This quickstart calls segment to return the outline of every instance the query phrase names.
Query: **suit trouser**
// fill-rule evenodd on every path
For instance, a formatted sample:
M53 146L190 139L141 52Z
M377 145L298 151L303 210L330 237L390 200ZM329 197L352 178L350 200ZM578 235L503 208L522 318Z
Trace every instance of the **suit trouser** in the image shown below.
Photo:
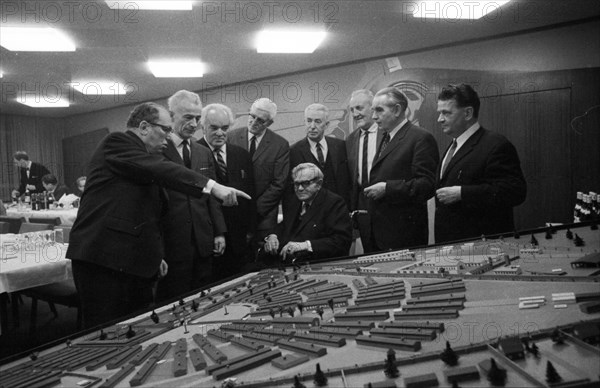
M376 246L375 241L373 234L373 229L371 223L371 217L368 213L366 214L357 214L357 224L364 252L365 253L370 253L375 252L379 250ZM361 188L358 194L358 204L357 208L360 210L367 210L367 200Z
M114 270L91 263L72 259L72 271L81 303L84 328L90 328L122 318L135 312L142 313L152 301L152 288L156 278L144 278Z

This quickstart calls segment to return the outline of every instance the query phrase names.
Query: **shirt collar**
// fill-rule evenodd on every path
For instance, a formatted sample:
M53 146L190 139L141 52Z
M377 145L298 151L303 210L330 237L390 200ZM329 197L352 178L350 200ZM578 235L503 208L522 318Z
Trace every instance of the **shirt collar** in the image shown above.
M456 138L457 144L457 149L461 147L480 127L480 124L476 121L473 125L466 130L459 136Z
M389 132L390 140L394 137L397 132L408 122L408 119L405 118L401 123L396 126L393 130Z
M181 144L183 141L183 139L177 134L173 132L170 137L172 141L176 148L178 148Z
M374 122L367 130L361 129L361 131L364 135L364 132L369 132L371 134L376 132L378 128L378 127L377 123Z

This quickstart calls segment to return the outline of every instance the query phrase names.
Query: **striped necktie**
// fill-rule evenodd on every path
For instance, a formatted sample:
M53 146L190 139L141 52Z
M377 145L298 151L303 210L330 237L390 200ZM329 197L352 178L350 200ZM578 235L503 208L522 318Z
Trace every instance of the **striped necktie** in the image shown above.
M227 182L227 168L226 164L222 155L222 150L219 148L213 150L216 159L218 171L219 171L219 176L222 178L223 182Z

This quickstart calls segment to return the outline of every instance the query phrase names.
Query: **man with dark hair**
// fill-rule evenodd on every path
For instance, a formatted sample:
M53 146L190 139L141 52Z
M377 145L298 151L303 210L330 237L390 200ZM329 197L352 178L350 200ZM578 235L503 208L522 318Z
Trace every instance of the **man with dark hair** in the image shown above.
M169 201L168 210L162 217L161 222L165 244L165 260L169 267L169 272L158 284L157 295L160 300L174 298L204 286L215 280L213 276L213 261L220 261L226 247L225 234L227 230L221 207L216 198L209 196L195 197L177 190L167 189ZM202 104L198 94L185 90L179 90L168 99L168 107L173 119L173 130L167 142L167 147L163 153L168 160L183 165L212 179L216 179L212 154L205 148L199 145L193 137L199 127L202 108Z
M527 190L518 155L513 145L503 136L483 128L478 121L480 102L477 93L469 84L458 84L444 87L438 97L438 121L443 132L454 139L445 153L436 175L436 188L435 243L444 242L505 232L514 231L513 207L524 202Z
M248 152L239 146L227 143L228 132L234 122L234 117L230 108L221 104L209 104L202 109L201 125L203 129L204 135L198 142L212 151L217 169L217 182L242 190L254 197L254 174L252 161ZM250 244L254 236L256 225L256 205L254 200L239 199L239 207L222 209L227 229L225 254L214 267L216 276L219 280L242 272L254 259Z
M373 118L383 135L377 149L377 153L370 172L368 187L364 188L364 194L368 201L368 211L371 218L372 240L377 250L397 249L420 245L426 245L428 241L428 222L426 201L434 195L435 173L439 158L437 145L433 137L428 131L413 124L406 117L407 99L399 89L392 87L387 87L376 93L372 104Z
M69 247L66 256L72 260L73 275L82 304L84 326L89 327L117 319L147 307L152 300L152 288L158 277L166 275L168 267L164 259L164 248L159 222L160 217L167 205L165 187L199 197L210 194L221 200L228 206L237 204L237 196L249 198L245 193L222 185L182 165L165 160L162 151L167 147L167 138L172 129L172 119L167 109L154 103L144 103L134 108L127 122L127 132L112 132L104 138L92 156L88 168L86 190L82 198L77 218L71 231Z
M64 185L60 185L57 178L52 174L47 174L42 177L42 183L45 191L54 198L54 201L58 201L64 195L69 195L69 188Z
M24 195L27 191L31 194L44 192L44 188L42 184L42 177L50 172L46 167L41 164L29 160L28 154L24 151L18 151L14 154L13 159L15 166L19 168L20 176L20 183L19 188L12 191L12 197L15 198Z
M310 259L322 259L347 255L351 244L352 232L351 222L347 207L342 197L322 187L324 175L318 167L311 163L301 163L292 170L292 178L296 196L285 204L283 223L273 230L265 239L264 249L266 253L274 255L279 253L284 260L290 257Z

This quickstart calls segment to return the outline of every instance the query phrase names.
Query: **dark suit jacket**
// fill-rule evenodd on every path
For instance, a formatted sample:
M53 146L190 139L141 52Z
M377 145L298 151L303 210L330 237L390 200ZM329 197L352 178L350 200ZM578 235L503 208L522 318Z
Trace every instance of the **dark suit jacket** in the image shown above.
M214 236L224 235L226 228L220 204L216 198L208 195L197 197L171 189L167 189L168 199L168 210L161 219L161 226L163 230L165 242L165 259L168 264L181 263L192 265L193 249L193 243L202 257L213 257ZM190 145L191 169L211 179L216 179L212 155L210 151L193 141ZM163 153L166 159L177 164L184 165L183 161L173 143L169 139L167 148Z
M345 201L348 207L350 205L350 191L351 185L348 170L348 162L346 152L345 142L339 139L330 137L325 137L328 146L327 161L331 161L334 177L328 177L325 172L323 187L341 196ZM305 138L293 144L290 148L290 173L293 168L302 163L312 163L319 166L318 160L315 158L310 149L309 139ZM296 196L290 181L287 188L290 196Z
M513 208L525 201L527 190L518 155L513 145L502 135L480 127L463 145L451 159L441 179L438 167L436 187L461 186L461 201L451 205L443 205L436 200L435 231L435 243L514 231Z
M246 236L249 232L253 233L256 227L256 212L253 165L248 152L240 147L231 144L227 144L227 179L221 176L217 168L217 182L243 191L252 197L250 201L242 198L238 198L238 206L232 207L221 207L227 228L227 249L231 248L235 254L241 254L246 245ZM212 153L204 138L197 141L201 145L205 147Z
M162 236L159 224L160 215L166 204L166 194L162 186L200 197L208 180L205 176L172 162L166 161L163 155L148 153L142 141L131 131L108 134L102 141L92 156L88 169L85 193L82 198L77 218L71 231L67 257L73 260L81 260L140 277L149 278L157 274L159 265L164 256Z
M374 160L370 177L370 185L380 182L387 182L385 196L379 200L368 200L368 210L371 217L374 240L378 248L383 250L403 248L418 245L425 245L428 241L428 222L426 201L434 195L435 173L439 158L437 145L432 135L426 130L411 123L407 122L395 135L380 156Z
M61 185L59 184L54 191L53 194L56 201L60 200L61 197L66 194L67 196L70 192L70 191L68 187L64 185Z
M27 178L27 172L25 168L20 168L20 185L18 189L21 196L26 192L26 187L28 184L36 186L36 190L29 192L32 193L41 193L45 190L41 180L44 175L50 174L50 171L43 165L38 163L32 162L30 168L30 174Z
M290 241L299 242L310 240L313 252L312 258L319 259L348 255L352 239L352 228L348 210L343 198L325 188L321 188L310 207L299 223L298 220L302 203L295 197L287 203L284 209L284 220L274 232L278 235L281 249Z
M262 231L267 231L273 229L277 224L278 206L284 193L289 172L289 143L282 137L267 128L265 133L252 158L254 170L257 216L257 230ZM247 128L238 128L229 132L228 137L228 143L238 146L248 151L248 132Z
M350 210L354 210L358 209L358 191L363 189L358 180L358 170L362 167L358 165L358 153L363 151L359 149L360 142L361 130L356 129L348 136L345 143L346 147L346 151L348 158L348 166L349 176L351 180L350 206ZM377 130L376 145L379 145L383 136L382 130ZM369 141L373 141L372 140L369 136Z

